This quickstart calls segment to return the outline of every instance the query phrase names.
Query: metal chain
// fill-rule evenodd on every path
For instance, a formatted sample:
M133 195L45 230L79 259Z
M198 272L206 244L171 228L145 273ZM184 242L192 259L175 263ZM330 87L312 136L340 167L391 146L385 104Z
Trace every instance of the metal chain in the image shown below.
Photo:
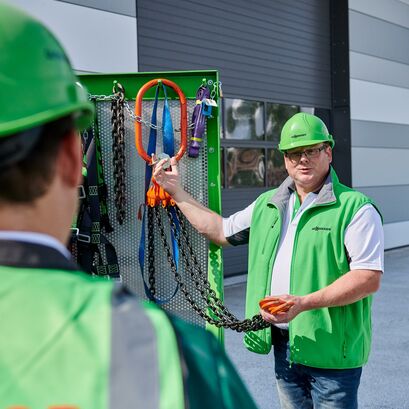
M148 206L147 208L148 216L148 274L149 288L152 296L154 296L156 292L155 279L155 261L154 250L155 246L154 241L154 213L152 207Z
M89 92L88 97L89 100L102 101L110 101L114 99L117 99L117 95L116 94L106 95L100 95L90 94Z
M113 153L113 158L114 176L115 182L114 186L115 194L116 216L118 221L122 226L125 216L125 202L126 198L125 171L125 138L124 115L124 111L125 91L123 87L120 83L115 83L113 91L115 92L118 87L116 94L118 98L112 99L111 106L112 139L113 139L112 149Z
M190 246L189 255L186 252L187 246L184 246L169 209L168 212L169 221L188 271L195 286L201 295L201 298L204 302L205 306L201 307L191 295L176 267L166 236L158 208L156 206L155 211L156 221L158 225L165 250L168 261L175 279L186 299L195 311L204 319L208 322L218 327L223 327L232 329L238 332L243 332L252 331L269 327L271 325L264 321L260 315L256 315L251 319L239 320L224 306L222 302L211 288L209 283L200 268L200 266ZM183 234L184 242L188 241L186 230ZM214 317L206 312L213 313ZM192 259L194 267L190 262Z
M179 208L175 207L177 216L181 230L182 236L184 240L184 245L180 240L180 234L178 234L173 218L169 210L168 211L168 217L172 228L179 239L178 244L186 261L189 259L193 263L193 267L188 261L189 267L189 271L193 279L199 281L203 290L206 294L208 298L212 299L215 304L223 313L223 315L230 319L237 320L233 314L226 308L210 285L206 276L202 270L195 254L191 246L190 240L189 240L184 218ZM188 251L186 254L186 248Z
M190 243L187 241L187 246L183 245L180 238L180 234L177 230L171 213L168 207L167 211L169 222L175 234L176 239L187 268L194 283L197 289L200 293L204 301L206 302L210 299L214 299L214 305L219 309L216 314L221 318L225 318L228 320L237 320L233 314L221 303L201 269L198 261L192 250ZM181 228L182 236L185 240L187 233L183 219L177 213L178 220ZM179 212L181 211L177 208L176 208ZM188 252L185 252L187 248Z
M143 118L136 115L135 114L132 110L128 102L129 101L124 101L124 105L127 112L129 116L133 122L139 122L146 126L146 127L158 130L162 129L162 125L163 124L159 123L155 125L148 121L143 119ZM196 124L192 123L188 125L187 129L193 129L195 125ZM176 128L175 127L174 132L180 132L181 130L180 128Z
M155 207L155 212L156 220L158 224L166 255L168 261L175 279L178 284L180 289L184 295L186 299L192 307L198 314L200 316L208 322L220 328L222 325L221 321L216 320L210 316L206 312L207 306L202 307L195 301L190 293L187 288L180 274L179 274L171 252L170 247L167 241L166 235L163 224L161 218L159 214L159 208Z
M220 301L217 297L216 293L211 289L210 285L202 272L196 258L192 259L191 255L186 253L186 249L181 243L179 234L176 237L178 245L184 260L186 267L197 290L200 294L201 298L212 312L221 320L229 323L230 326L233 326L237 319ZM168 212L169 221L172 225L174 221ZM209 302L212 298L215 302ZM193 262L193 265L190 263Z
M159 122L157 125L153 124L149 121L145 120L141 117L136 115L130 106L128 101L125 99L123 102L123 104L127 114L132 122L138 122L149 128L159 130L163 127ZM119 98L117 94L105 95L95 95L89 94L88 96L89 100L94 99L97 101L109 101L113 102ZM193 129L195 125L194 123L190 123L187 128L188 130ZM179 128L175 128L173 132L179 132L182 130ZM188 114L190 118L192 116Z
M198 272L201 281L201 285L206 288L210 302L214 303L222 312L227 317L228 321L233 319L234 323L228 326L239 332L266 328L270 325L262 319L261 315L257 315L250 319L246 319L242 321L238 320L224 305L222 301L217 296L217 295L211 287L209 282L206 276L202 270L194 252L191 246L191 242L188 236L184 218L179 208L175 207L179 223L181 227L182 236L184 240L184 244L183 245L179 239L178 244L181 249L182 248L187 247L189 256ZM168 215L172 228L175 234L177 233L176 225L174 223L169 211ZM190 269L191 277L193 272Z

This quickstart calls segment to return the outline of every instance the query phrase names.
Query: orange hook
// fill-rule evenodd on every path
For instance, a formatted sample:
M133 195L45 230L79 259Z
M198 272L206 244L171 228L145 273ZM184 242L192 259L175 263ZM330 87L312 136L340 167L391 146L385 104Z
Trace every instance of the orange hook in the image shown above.
M164 208L170 205L175 207L175 201L171 197L162 187L158 185L154 178L152 178L152 184L148 190L146 194L146 204L151 207L154 207L160 204Z

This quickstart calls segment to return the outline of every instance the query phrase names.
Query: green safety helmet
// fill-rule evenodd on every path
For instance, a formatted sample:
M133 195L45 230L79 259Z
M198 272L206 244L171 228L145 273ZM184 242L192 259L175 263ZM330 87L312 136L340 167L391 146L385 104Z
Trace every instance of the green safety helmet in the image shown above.
M0 1L0 141L7 135L20 134L46 123L73 113L78 128L83 129L90 125L94 112L93 104L88 100L88 93L79 82L61 45L44 25L32 17L10 5ZM27 132L27 136L34 133Z
M326 126L322 120L316 116L308 113L301 112L292 116L284 125L281 132L281 136L279 146L279 150L283 152L292 149L305 146L317 144L321 142L328 142L332 148L335 144L335 143Z

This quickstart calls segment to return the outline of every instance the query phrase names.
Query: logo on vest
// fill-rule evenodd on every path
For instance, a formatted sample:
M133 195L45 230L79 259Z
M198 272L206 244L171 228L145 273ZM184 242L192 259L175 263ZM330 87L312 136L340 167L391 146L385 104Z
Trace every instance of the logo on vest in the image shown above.
M315 231L331 231L331 228L329 227L321 227L315 226L317 227L313 227L312 230Z

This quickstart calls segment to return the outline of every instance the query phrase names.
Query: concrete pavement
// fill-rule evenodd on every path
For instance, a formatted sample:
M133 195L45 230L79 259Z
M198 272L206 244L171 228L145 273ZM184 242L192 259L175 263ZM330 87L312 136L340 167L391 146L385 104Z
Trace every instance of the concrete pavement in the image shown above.
M364 367L359 394L359 404L361 409L409 409L409 267L409 247L389 251L385 252L385 271L380 290L374 297L372 318L373 324L373 337L372 350L368 364ZM273 359L272 354L265 356L254 354L247 351L242 343L242 335L226 329L225 336L226 350L242 376L260 409L280 409L275 384ZM225 288L225 297L226 305L239 317L244 318L245 283L239 278L226 279Z

